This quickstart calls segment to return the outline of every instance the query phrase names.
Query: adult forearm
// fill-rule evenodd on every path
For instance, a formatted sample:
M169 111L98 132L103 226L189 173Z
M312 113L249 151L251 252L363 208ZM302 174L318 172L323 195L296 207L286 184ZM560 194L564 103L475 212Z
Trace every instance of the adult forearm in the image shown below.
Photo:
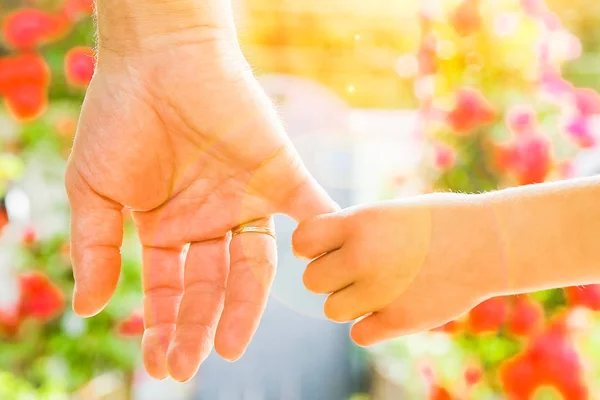
M235 33L230 0L97 0L98 45L100 52L107 51L121 55L134 54L146 51L153 51L168 46L189 42L210 41L221 35L231 34Z
M548 184L517 188L483 195L484 202L488 203L495 216L498 242L500 269L493 278L500 293L518 293L557 287L595 283L600 283L600 178L596 177Z

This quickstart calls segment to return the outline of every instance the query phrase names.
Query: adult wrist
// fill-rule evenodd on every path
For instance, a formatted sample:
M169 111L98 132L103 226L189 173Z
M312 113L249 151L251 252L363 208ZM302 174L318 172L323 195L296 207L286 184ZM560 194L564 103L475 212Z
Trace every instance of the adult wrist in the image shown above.
M168 50L172 46L200 43L209 43L225 37L235 37L235 30L230 0L97 0L98 48L99 54L110 53L114 55L125 57Z

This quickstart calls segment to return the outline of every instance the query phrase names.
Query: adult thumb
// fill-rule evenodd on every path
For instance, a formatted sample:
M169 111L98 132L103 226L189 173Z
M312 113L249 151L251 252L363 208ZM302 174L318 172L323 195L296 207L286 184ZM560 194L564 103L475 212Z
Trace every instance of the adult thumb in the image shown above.
M283 186L287 189L281 192L285 194L280 204L278 211L291 217L299 222L314 216L339 211L341 206L335 203L313 176L309 172L303 163L298 154L291 144L287 148L288 155L287 159L289 163L281 169L280 175L283 181Z

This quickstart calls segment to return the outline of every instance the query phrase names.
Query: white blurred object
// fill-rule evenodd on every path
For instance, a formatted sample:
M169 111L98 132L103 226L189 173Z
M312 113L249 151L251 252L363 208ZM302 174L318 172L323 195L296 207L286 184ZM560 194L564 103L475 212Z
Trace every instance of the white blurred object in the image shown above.
M162 380L156 380L148 375L142 367L136 373L133 385L133 391L132 400L187 400L192 398L192 394L195 388L195 384L193 381L182 383L175 381L170 378Z
M582 150L578 155L573 161L573 166L575 175L579 177L592 176L596 175L600 175L600 147L590 149Z
M17 138L19 131L19 125L17 121L9 115L2 113L0 116L0 139L5 140L11 140Z
M389 197L404 197L420 194L422 190L422 183L418 176L417 171L423 155L423 143L416 133L418 113L412 110L361 110L355 109L350 116L350 124L354 139L354 147L356 164L355 185L357 196L356 202L359 204L387 199ZM388 192L394 176L402 176L406 179L403 184L392 193Z
M27 195L21 188L13 188L7 194L5 200L5 205L8 217L10 223L26 223L29 221L31 213L29 197Z
M8 224L3 227L0 239L0 311L9 312L13 310L18 304L20 295L18 279L14 272L18 259L16 243L20 243L22 235L22 230L25 224L29 221L30 215L30 210L29 199L23 190L13 187L7 193L4 200L4 204L8 218Z
M12 266L13 254L11 250L8 246L2 245L0 248L0 311L8 312L14 309L17 305L19 301L19 285L17 281L17 277L12 273L13 269Z

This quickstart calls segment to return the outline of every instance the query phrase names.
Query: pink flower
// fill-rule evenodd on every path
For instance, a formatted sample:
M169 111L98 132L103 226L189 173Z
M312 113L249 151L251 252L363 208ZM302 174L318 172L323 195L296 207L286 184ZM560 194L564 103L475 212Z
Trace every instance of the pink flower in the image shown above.
M560 19L557 14L549 11L544 13L543 12L542 19L548 29L552 30L556 30L560 29L562 25Z
M584 116L587 116L596 114L600 114L600 96L597 92L592 89L586 88L579 88L574 91L573 95L575 106L580 114Z
M596 139L593 134L593 133L589 119L583 116L577 116L568 123L565 127L565 129L570 136L579 146L583 148L587 148L592 147L596 145Z
M538 83L542 89L552 95L558 96L562 95L566 93L570 93L573 89L572 84L563 78L559 69L549 65L545 65L547 66L542 67L541 75Z
M524 185L544 182L550 171L552 163L551 150L551 145L547 138L539 134L530 134L519 137L515 144L514 164L512 168L516 175L520 185Z
M523 9L527 14L533 16L537 16L548 11L548 8L544 0L521 0L520 2Z
M435 164L437 168L444 170L449 169L454 164L456 157L454 150L450 147L446 145L442 144L437 144L435 147Z
M86 47L75 47L68 51L65 57L64 69L67 80L71 85L83 87L87 87L89 84L94 74L96 61L95 58L95 52L93 49Z
M537 123L537 114L535 110L531 106L527 105L521 105L519 106L515 106L510 109L507 114L506 121L508 128L516 134L520 134L532 129L536 127Z
M561 178L565 179L569 179L574 177L575 172L574 168L573 163L569 161L565 161L565 162L560 163L557 167L559 171Z

